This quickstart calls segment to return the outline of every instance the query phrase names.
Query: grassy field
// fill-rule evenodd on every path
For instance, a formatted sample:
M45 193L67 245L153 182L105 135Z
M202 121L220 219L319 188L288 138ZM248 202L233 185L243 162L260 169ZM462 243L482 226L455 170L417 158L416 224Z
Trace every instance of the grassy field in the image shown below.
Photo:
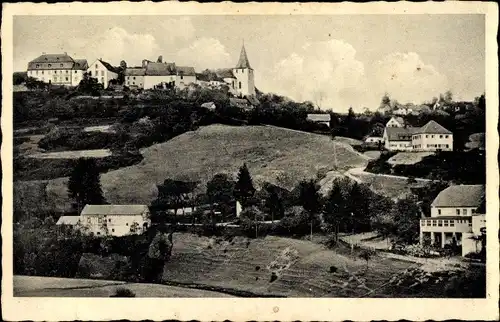
M432 152L400 152L390 158L387 162L392 165L396 165L400 164L409 165L415 164L421 161L423 158L435 154Z
M84 157L91 158L101 158L106 157L111 155L111 151L108 149L97 149L93 150L89 150L71 151L55 152L37 153L27 156L27 157L43 159L76 159Z
M165 267L164 280L186 283L197 283L233 289L245 290L259 294L278 295L292 297L354 297L363 296L372 290L374 295L384 297L391 295L382 289L375 290L394 275L416 264L408 262L380 257L372 258L366 270L366 262L355 255L350 256L348 252L332 251L321 245L308 241L271 236L261 239L249 239L241 237L236 237L230 241L219 241L206 237L199 237L189 234L174 234L174 248L170 262ZM337 272L330 272L331 266L336 266ZM271 282L273 271L277 278Z
M136 165L123 168L103 174L101 180L106 199L110 202L119 204L138 203L149 204L157 195L156 185L168 178L199 181L203 184L220 171L235 175L242 164L246 162L257 187L265 181L276 183L287 188L292 188L302 179L315 178L319 171L327 171L332 169L335 163L334 150L337 154L337 163L340 169L365 166L368 160L344 143L333 141L326 136L273 127L259 126L238 127L219 125L211 125L176 137L167 142L151 146L142 150L144 160ZM47 189L49 195L55 197L54 202L58 206L69 205L66 189L67 177L49 181Z
M232 297L223 293L164 285L131 283L117 281L113 281L82 279L56 278L50 277L26 276L14 276L13 282L14 290L14 296L27 297L108 297L114 294L118 288L125 288L130 290L135 293L136 297Z

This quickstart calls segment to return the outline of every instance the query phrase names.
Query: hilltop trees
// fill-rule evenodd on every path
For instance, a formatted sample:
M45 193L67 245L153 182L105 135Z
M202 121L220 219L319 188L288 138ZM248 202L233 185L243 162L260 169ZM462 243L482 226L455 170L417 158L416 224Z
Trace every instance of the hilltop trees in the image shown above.
M100 175L94 159L81 158L77 162L71 173L68 183L68 190L69 196L74 202L73 206L79 213L86 204L107 204L103 194L100 182Z

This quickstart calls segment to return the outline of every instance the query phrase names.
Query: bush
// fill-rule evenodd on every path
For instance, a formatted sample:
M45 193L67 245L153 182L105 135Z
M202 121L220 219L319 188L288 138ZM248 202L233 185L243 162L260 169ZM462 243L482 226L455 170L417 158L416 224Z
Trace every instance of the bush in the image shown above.
M134 297L136 296L134 292L126 288L118 288L113 295L109 296L112 297Z

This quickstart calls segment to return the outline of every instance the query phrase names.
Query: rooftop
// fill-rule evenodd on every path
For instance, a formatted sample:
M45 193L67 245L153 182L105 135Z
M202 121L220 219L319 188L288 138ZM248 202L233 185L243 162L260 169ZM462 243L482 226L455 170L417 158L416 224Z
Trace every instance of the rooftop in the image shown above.
M308 120L315 122L329 122L331 119L331 115L329 114L308 114L307 117Z
M56 224L57 225L77 225L80 218L80 216L60 216Z
M411 141L411 137L415 130L415 128L409 127L403 128L405 127L386 127L385 130L387 134L389 141Z
M82 216L89 215L140 215L147 211L148 211L148 206L144 205L86 205L81 213Z
M441 191L431 204L432 207L455 207L480 207L483 202L485 198L485 185L453 185Z
M435 121L432 120L422 127L417 129L414 133L415 134L427 134L425 133L434 134L452 134L452 132L448 130Z
M237 69L241 69L246 68L251 69L251 68L246 52L245 46L243 45L241 50L239 59L237 64L235 68Z

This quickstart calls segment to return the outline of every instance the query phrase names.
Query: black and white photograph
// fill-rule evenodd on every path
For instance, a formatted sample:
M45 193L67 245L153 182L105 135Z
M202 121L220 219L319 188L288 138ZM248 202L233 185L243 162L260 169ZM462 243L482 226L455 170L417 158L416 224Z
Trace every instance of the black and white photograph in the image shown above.
M236 4L229 11L174 14L164 9L147 13L128 11L124 14L70 10L53 14L50 3L43 6L47 11L10 14L11 39L8 70L3 69L3 94L11 104L2 103L3 140L11 140L11 176L12 208L3 208L4 225L9 225L12 247L12 297L21 298L228 298L388 299L492 299L499 286L487 287L487 263L498 262L498 167L487 162L499 144L494 122L498 112L498 93L487 93L488 86L497 92L497 79L488 79L487 50L489 34L486 11L497 8L476 3L482 11L408 14L402 11L375 14L359 13L244 14ZM5 169L5 142L2 146L2 162ZM13 126L7 135L4 120Z

